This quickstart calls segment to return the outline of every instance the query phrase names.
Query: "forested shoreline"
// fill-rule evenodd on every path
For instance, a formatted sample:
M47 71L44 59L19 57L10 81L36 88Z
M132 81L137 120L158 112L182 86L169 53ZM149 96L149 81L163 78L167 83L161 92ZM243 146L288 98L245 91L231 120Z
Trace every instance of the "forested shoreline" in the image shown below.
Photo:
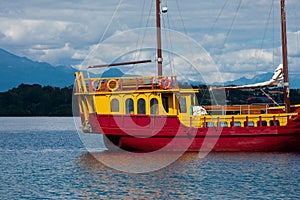
M0 116L72 116L72 96L73 88L72 86L61 88L49 86L42 86L38 84L28 85L30 84L22 84L15 88L11 89L6 92L0 92Z
M42 86L38 84L22 84L15 88L11 89L5 92L0 92L0 116L72 116L72 100L73 86L61 88L49 86ZM247 98L254 96L261 97L263 95L260 90L254 91L248 91L235 90L226 93L226 98L227 104L259 103L266 103L264 102L259 102L261 98L256 99L257 102L246 102ZM208 90L207 86L200 86L200 92L197 96L201 105L207 105L213 102ZM300 104L300 89L291 89L290 96L291 94L291 104ZM270 96L276 100L283 99L282 93L274 93Z

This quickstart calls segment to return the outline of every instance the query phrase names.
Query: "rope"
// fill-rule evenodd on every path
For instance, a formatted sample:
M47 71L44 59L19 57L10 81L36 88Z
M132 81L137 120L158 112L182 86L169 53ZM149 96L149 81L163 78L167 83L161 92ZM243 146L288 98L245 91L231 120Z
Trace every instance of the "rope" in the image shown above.
M220 17L222 14L224 10L227 5L229 0L226 0L223 5L214 22L210 29L209 34L211 34L214 29L214 27L215 27L217 23L220 18Z
M173 47L171 39L170 23L169 17L167 14L168 26L168 32L170 40L169 39L170 45L170 52L169 50L170 64L171 74L175 74L174 69L175 68L174 65L173 59L174 61L172 54L171 56L171 52L173 52Z
M184 23L182 15L180 9L179 5L178 0L176 0L176 4L180 19L184 30L184 32L187 36L187 31L185 26Z
M167 27L166 28L164 32L164 41L166 41L166 49L169 49L168 54L170 60L169 61L170 66L171 74L174 74L174 69L173 56L171 54L173 51L172 39L171 34L171 30L170 19L168 13L166 13L161 16L163 16L162 19L163 27ZM164 5L167 6L167 0L166 0ZM165 16L167 17L164 17Z
M141 45L138 52L142 52L140 51L142 50L146 35L147 31L147 29L150 19L153 7L153 4L154 0L152 0L151 3L150 9L149 10L147 19L144 33L141 41ZM140 53L138 53L137 60L141 59L140 58ZM145 2L144 0L144 4L145 6ZM138 42L137 45L138 47Z
M141 19L140 22L139 27L142 27L144 16L143 14L145 9L145 1L147 0L144 0L143 3L141 15ZM138 38L136 42L136 48L134 49L138 49L140 38L141 29L139 29L138 36ZM139 58L140 54L136 53L135 56L135 60L139 60ZM140 48L139 51L140 53Z
M260 89L264 95L266 95L271 101L272 99L272 102L278 106L280 106L272 97L267 94L264 90L260 88Z
M298 19L300 18L297 16L298 10L297 12L296 7L293 7L294 18L294 22L296 30L294 31L298 32L300 31L300 27ZM297 42L297 47L300 47L300 34L296 34ZM298 49L299 51L299 48Z
M114 18L121 5L123 0L119 0L119 2L116 8L115 9L113 14L107 26L106 27L105 31L103 33L101 38L100 39L99 41L98 39L98 44L102 42L106 34L106 33L111 25ZM85 57L85 61L92 53L94 53L96 48L93 49L93 50L89 52L89 54ZM90 78L90 75L88 70L86 70L87 72L88 78Z
M239 0L239 3L237 8L233 19L231 23L230 27L227 32L224 43L224 47L226 43L227 43L232 32L232 29L236 19L241 7L242 1L243 0ZM219 20L224 11L226 6L227 6L229 0L226 0L221 8L221 9L216 18L213 24L210 29L209 34L211 34L214 29L214 28Z
M241 6L243 0L239 0L239 3L237 9L235 13L235 15L232 21L229 29L227 33L226 38L224 42L224 44L226 44L230 35L231 35L233 26L236 20L238 14L240 10Z
M265 40L268 27L271 17L272 12L274 5L274 0L272 2L271 8L269 12L267 21L263 35L263 37L260 48L260 55L258 56L254 56L258 58L256 64L255 68L255 72L257 72L258 65L259 59L260 58L261 58L263 51L264 42ZM274 66L274 60L273 62L273 68ZM254 74L257 75L257 73Z
M194 50L191 45L191 39L190 41L188 37L185 37L191 53L191 56L192 60L191 58L190 63L192 63L191 67L193 67L191 68L195 67L197 71L197 66L196 68L194 63L193 65L193 62L195 59L196 58ZM185 27L183 18L181 12L180 7L178 1L179 0L176 0L176 4L180 19L184 30L184 34L187 35L188 35L187 32L186 27Z
M103 40L106 34L106 33L111 25L114 18L121 5L123 0L119 0L119 2L115 10L114 11L114 12L110 20L108 25L107 25L105 30L100 40L99 41L100 44Z

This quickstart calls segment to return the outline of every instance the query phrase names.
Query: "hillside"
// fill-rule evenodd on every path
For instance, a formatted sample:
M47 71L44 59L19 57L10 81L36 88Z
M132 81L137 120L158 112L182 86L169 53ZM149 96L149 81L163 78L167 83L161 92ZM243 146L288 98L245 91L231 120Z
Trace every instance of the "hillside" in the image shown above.
M40 84L44 86L48 85L58 87L63 87L71 85L74 83L74 75L75 69L71 68L72 67L58 66L54 67L48 63L43 62L39 62L33 61L25 57L20 57L10 53L0 48L0 91L7 91L7 90L17 86L22 83L27 84Z

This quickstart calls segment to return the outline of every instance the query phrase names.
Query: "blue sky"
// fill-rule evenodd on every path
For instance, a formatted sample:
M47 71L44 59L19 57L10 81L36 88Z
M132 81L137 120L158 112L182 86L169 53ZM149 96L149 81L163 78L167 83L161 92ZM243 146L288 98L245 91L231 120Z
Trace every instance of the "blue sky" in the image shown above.
M144 32L145 26L150 27L154 26L154 6L150 12L151 0L25 0L0 0L0 47L20 56L25 56L33 60L49 62L54 65L66 65L83 66L85 58L92 58L88 63L108 62L129 51L129 42L139 39L141 42L145 36L151 38L152 30ZM224 81L236 79L242 76L251 77L260 73L271 72L281 63L280 47L279 0L262 0L258 1L246 0L212 0L208 1L194 0L183 1L177 0L170 1L162 0L162 4L168 7L168 13L163 15L163 23L172 33L165 31L165 37L174 39L174 44L178 42L186 47L172 45L176 54L186 53L185 58L191 59L193 64L200 60L204 62L213 62ZM300 74L300 13L300 0L286 0L288 40L290 73ZM194 46L193 55L187 55L188 46ZM184 34L192 44L184 44L184 39L179 40ZM211 82L220 79L211 73ZM151 54L147 52L139 55L143 58ZM147 42L151 43L145 39L142 47L148 47ZM200 69L200 71L207 71L209 65ZM197 57L198 53L210 58ZM118 36L122 36L118 39L114 39ZM125 54L124 58L130 58Z

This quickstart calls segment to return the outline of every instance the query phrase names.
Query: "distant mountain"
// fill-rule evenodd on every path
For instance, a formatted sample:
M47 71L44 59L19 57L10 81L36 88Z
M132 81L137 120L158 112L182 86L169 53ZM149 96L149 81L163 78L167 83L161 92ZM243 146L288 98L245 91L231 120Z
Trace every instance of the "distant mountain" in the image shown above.
M224 86L235 85L244 85L257 83L267 81L271 79L273 75L273 73L267 72L269 73L265 73L257 75L252 78L241 77L241 78L231 81L228 81L224 82ZM218 84L220 83L215 83Z
M102 76L100 77L104 78L119 77L123 77L125 74L120 70L116 68L111 68L107 70L102 74ZM128 76L127 74L126 76Z
M26 84L39 84L43 86L48 86L63 87L72 85L74 82L74 73L76 70L71 67L61 66L53 66L48 63L44 62L39 62L33 61L25 57L20 57L6 51L0 48L0 91L6 91L23 83ZM225 82L224 85L242 85L255 83L262 82L269 80L273 75L273 73L266 73L257 75L250 79L243 77L239 79L232 81ZM110 68L103 73L101 77L121 77L125 75L123 72L116 68ZM290 74L289 76L291 88L300 88L300 82L299 80L300 74ZM194 85L198 85L203 83L197 82L191 82L190 84ZM213 85L221 85L221 83L216 83ZM130 76L127 73L126 76Z
M245 77L242 77L238 79L237 80L224 82L225 87L226 86L233 85L244 85L258 83L270 80L272 78L273 74L274 73L267 72L269 73L265 73L257 75L252 78L249 79ZM290 87L296 89L300 88L299 74L291 74L289 75ZM221 83L215 83L217 85Z
M25 57L20 57L6 51L0 48L0 91L6 91L11 88L16 87L22 83L27 84L40 84L45 86L49 85L58 87L71 86L74 82L74 74L75 70L71 67L61 66L53 66L48 63L44 62L39 62L33 61Z

